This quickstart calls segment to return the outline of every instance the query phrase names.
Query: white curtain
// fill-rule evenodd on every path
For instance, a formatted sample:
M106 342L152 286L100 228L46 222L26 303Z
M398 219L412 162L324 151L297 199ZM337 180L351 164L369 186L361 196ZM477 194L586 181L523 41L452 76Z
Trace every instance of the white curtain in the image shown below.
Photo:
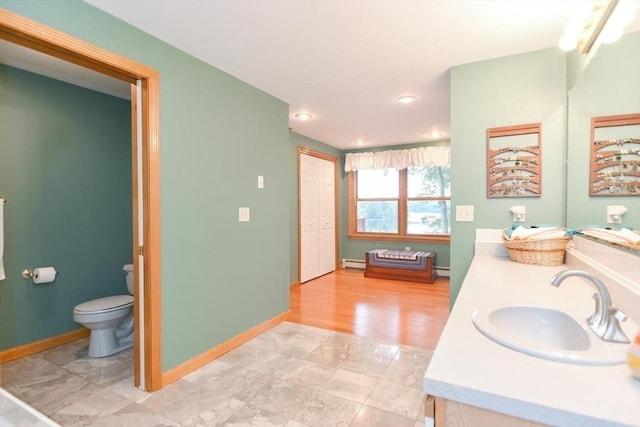
M345 166L345 172L355 171L365 169L384 169L388 168L403 169L410 167L439 166L450 166L450 146L431 146L401 150L392 150L376 152L350 153L346 153Z

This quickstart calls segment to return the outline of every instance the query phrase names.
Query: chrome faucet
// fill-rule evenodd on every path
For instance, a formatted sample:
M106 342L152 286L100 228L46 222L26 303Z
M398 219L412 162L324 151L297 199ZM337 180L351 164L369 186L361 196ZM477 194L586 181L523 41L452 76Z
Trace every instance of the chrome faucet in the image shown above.
M595 301L595 311L587 320L588 325L595 334L603 340L613 342L626 343L630 342L622 330L619 324L619 320L623 321L626 320L626 315L622 312L612 305L611 299L607 289L603 282L592 274L581 270L565 270L553 276L550 281L551 286L558 287L562 281L571 276L579 276L588 279L598 291L592 295Z

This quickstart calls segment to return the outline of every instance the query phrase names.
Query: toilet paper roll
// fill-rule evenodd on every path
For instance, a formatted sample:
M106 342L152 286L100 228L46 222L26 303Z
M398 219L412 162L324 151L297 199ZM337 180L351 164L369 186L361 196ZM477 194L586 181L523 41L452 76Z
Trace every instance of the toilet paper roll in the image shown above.
M35 284L42 284L54 282L57 272L54 267L42 267L34 269L32 279Z

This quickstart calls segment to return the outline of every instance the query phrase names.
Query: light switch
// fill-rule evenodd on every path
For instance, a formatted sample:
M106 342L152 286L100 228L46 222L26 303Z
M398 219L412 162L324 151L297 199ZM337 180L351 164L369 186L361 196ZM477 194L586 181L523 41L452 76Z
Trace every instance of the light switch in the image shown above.
M474 205L457 205L456 208L456 221L461 222L474 222Z
M239 210L239 222L249 222L250 220L250 208L248 207L240 207Z
M264 177L262 176L258 176L258 187L259 189L263 189L264 187Z

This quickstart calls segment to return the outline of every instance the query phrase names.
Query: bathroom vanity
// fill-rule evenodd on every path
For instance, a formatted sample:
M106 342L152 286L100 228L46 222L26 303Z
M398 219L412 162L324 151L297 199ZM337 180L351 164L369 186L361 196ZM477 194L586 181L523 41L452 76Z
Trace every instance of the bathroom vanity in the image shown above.
M634 378L626 363L611 365L585 365L545 359L508 348L486 337L472 324L472 314L478 310L493 310L500 307L525 305L557 309L576 319L586 319L594 312L593 287L581 278L566 279L557 289L548 282L555 274L568 268L588 271L604 282L615 305L630 317L620 325L631 340L638 329L640 302L638 258L636 254L625 254L614 248L604 246L576 237L568 249L564 265L551 267L521 264L510 261L500 241L476 243L475 254L455 304L424 378L424 392L436 397L435 419L437 427L452 424L459 426L491 425L496 426L640 426L640 381Z

